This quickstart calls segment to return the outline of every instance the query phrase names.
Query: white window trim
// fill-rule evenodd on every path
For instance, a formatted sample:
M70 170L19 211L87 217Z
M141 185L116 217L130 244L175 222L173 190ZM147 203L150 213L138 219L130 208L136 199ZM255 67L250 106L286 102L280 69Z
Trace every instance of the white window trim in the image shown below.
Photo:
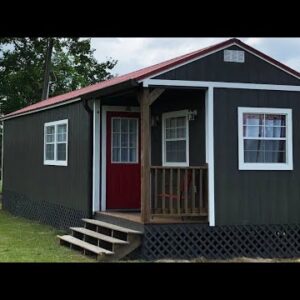
M189 166L189 127L188 110L182 110L180 111L176 111L165 113L162 114L162 156L163 166L178 167L184 167ZM165 134L165 120L171 117L186 117L186 162L166 162L165 143L166 145Z
M249 107L238 107L238 127L239 161L239 170L293 170L293 146L292 123L292 109L271 108ZM244 163L244 148L243 125L243 113L253 113L276 114L282 114L286 115L286 163Z
M133 117L127 117L117 116L111 118L111 147L110 152L111 150L111 164L139 164L139 118ZM126 119L130 120L132 119L137 121L137 128L136 147L136 152L137 150L136 160L131 162L130 161L126 162L117 161L113 161L113 119ZM120 150L122 148L121 146Z
M63 119L65 120L61 120L52 122L48 122L44 124L44 165L63 166L67 166L68 164L68 119ZM61 160L57 160L57 151L56 132L56 125L66 124L66 160L62 161ZM55 126L54 148L54 160L46 160L46 128L50 126Z

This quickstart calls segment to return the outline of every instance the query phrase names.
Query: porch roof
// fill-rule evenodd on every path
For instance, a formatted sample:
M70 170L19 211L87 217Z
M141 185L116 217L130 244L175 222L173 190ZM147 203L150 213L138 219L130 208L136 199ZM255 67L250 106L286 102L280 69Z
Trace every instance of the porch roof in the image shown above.
M124 85L129 86L125 84L137 85L139 81L146 78L182 64L194 59L200 58L204 55L207 55L219 49L233 45L239 45L252 52L272 64L282 69L300 79L300 73L281 63L261 52L247 45L238 39L233 38L217 44L204 48L195 51L142 69L120 76L79 89L60 95L43 100L34 104L13 112L2 117L2 121L8 118L12 118L50 108L55 106L73 101L79 98L102 90L106 90L113 86Z

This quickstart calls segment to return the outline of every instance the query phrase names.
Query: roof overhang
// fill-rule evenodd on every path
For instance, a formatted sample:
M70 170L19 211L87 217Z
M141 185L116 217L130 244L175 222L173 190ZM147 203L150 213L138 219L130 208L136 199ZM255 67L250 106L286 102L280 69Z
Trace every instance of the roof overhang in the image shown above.
M75 98L73 99L69 99L63 102L60 102L56 104L54 104L30 111L27 111L23 113L4 116L0 119L0 121L3 121L23 116L47 110L56 108L61 106L68 105L72 103L80 101L84 99L93 99L110 95L124 91L130 89L137 87L139 85L137 81L135 80L130 79L130 80L122 82L118 84L101 89L98 91L94 91L90 93L85 94L80 97Z

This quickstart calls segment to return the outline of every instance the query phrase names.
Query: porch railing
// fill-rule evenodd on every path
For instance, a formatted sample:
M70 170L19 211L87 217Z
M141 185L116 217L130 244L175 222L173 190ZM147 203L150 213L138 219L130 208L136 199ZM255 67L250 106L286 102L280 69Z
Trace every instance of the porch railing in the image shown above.
M193 167L173 167L151 166L151 213L152 217L157 216L208 216L207 175L208 169L206 164L205 166Z

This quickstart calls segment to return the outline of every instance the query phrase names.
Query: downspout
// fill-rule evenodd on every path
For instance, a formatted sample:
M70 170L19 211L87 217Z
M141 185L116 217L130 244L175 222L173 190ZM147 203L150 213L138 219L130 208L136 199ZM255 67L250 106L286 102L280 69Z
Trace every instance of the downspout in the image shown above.
M90 204L88 210L89 217L92 217L93 213L93 205L92 201L93 197L93 180L92 176L93 172L93 110L89 107L88 103L88 99L83 99L82 103L86 111L88 112L89 116L90 129L89 132L89 144L91 156L89 162L89 175L90 173L89 180L89 187L90 185L89 192L89 202Z

